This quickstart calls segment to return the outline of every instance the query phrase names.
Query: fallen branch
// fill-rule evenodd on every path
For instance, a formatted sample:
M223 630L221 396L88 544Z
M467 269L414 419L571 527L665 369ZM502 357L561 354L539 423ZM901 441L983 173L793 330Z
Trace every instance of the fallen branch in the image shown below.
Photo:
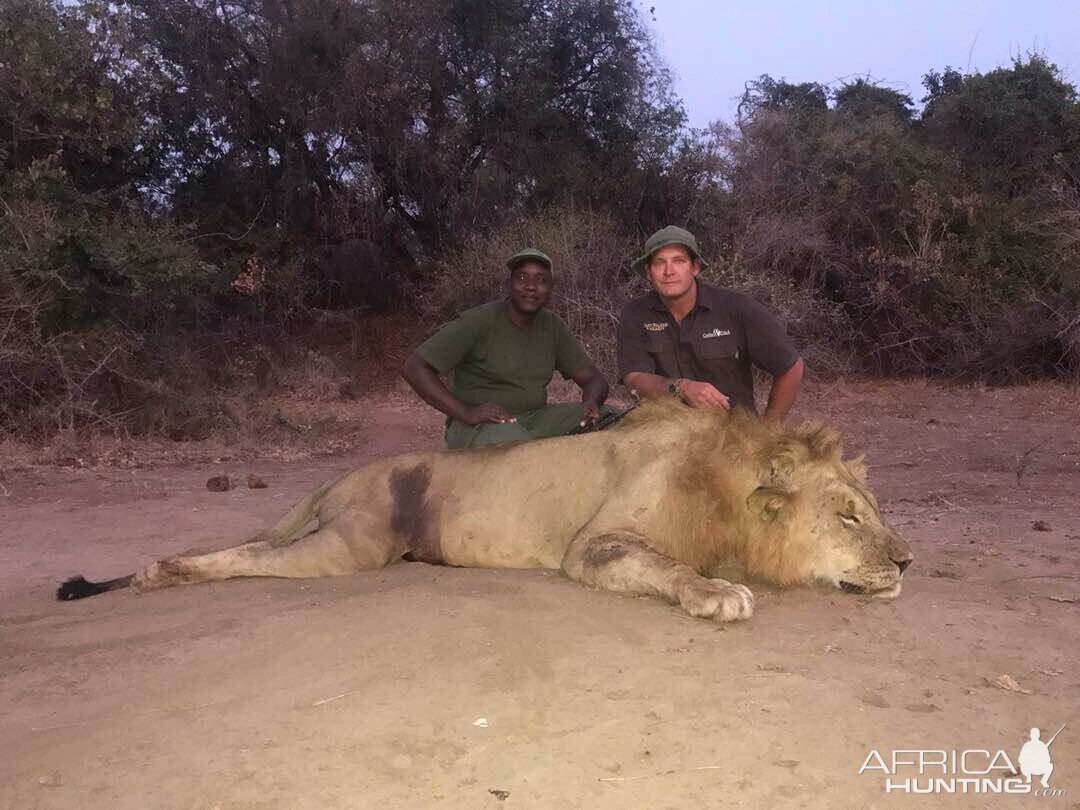
M316 701L310 705L315 707L339 700L357 692L359 690L351 690L344 693Z
M634 781L671 775L682 773L689 773L699 771L723 769L726 766L716 765L708 765L685 769L673 769L647 774L625 777L602 777L597 780L601 782L621 782Z

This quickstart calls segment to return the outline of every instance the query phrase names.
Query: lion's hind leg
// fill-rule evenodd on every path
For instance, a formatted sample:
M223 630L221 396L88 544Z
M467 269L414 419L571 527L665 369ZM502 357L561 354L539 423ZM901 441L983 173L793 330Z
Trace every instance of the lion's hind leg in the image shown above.
M252 542L215 552L196 555L171 557L152 564L135 576L132 585L138 590L148 590L178 585L222 580L238 577L265 577L308 578L346 575L370 566L359 563L340 534L332 528L324 527L305 536L288 546L278 546L269 541Z
M649 546L645 538L628 532L592 533L586 530L579 534L567 549L562 564L563 571L573 580L610 591L657 596L679 605L691 615L723 622L749 619L753 612L753 595L745 586L701 576L689 566L665 556Z

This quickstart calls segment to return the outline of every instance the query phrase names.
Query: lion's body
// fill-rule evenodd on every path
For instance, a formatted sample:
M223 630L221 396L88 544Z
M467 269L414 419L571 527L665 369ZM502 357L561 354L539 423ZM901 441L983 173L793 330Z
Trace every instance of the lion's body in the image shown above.
M835 573L854 552L842 545L833 553L828 529L806 492L781 488L797 480L834 491L875 518L873 545L879 581L853 584L852 588L869 591L898 587L900 571L910 556L905 544L880 522L875 502L862 486L859 471L841 461L835 434L823 429L782 430L746 414L714 414L671 405L652 404L639 409L611 431L471 450L410 454L379 460L323 486L297 504L277 525L246 544L210 554L167 559L134 576L134 585L144 589L237 576L325 576L381 567L403 559L467 567L561 569L576 580L614 590L656 594L682 604L690 613L723 619L744 618L752 612L752 599L745 587L710 578L724 564L736 562L751 575L784 584L822 580L842 583ZM317 529L301 538L296 535L314 519Z

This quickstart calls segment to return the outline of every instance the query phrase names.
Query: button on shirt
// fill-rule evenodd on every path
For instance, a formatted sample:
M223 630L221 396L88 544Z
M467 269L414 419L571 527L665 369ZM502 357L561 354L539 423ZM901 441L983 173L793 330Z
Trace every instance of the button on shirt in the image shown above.
M622 311L617 332L617 348L620 379L633 372L644 372L667 377L709 382L729 398L732 405L755 411L752 366L757 366L775 377L790 369L799 357L783 326L765 307L746 295L697 281L697 296L694 308L678 323L655 291L629 302Z

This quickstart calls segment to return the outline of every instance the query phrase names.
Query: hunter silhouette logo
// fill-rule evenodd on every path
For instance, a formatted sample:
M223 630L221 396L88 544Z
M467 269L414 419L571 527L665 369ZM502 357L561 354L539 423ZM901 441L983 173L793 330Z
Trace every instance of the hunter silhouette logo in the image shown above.
M1030 740L1023 745L1018 758L1019 767L1027 782L1031 784L1032 776L1041 776L1041 784L1044 789L1049 787L1049 778L1054 769L1049 752L1049 747L1065 727L1064 723L1048 742L1043 743L1040 738L1040 729L1034 727L1030 731Z
M1049 787L1049 779L1054 770L1049 748L1067 725L1063 724L1047 742L1042 742L1040 729L1031 727L1028 740L1022 747L1015 764L1004 749L994 751L978 748L961 750L927 749L898 749L883 753L875 749L870 751L859 770L860 774L870 771L880 771L885 778L885 793L930 794L1029 794L1039 797L1064 797L1068 789ZM1032 783L1032 777L1041 777L1039 786Z

